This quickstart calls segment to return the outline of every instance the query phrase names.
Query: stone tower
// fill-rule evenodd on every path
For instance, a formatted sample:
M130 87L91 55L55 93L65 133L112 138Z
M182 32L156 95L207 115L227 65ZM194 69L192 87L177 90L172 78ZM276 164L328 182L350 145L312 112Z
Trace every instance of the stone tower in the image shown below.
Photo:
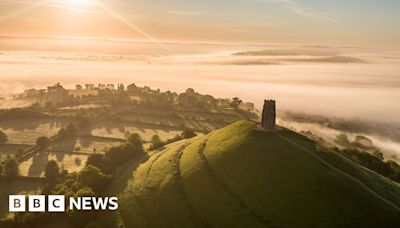
M272 131L276 130L276 102L273 100L265 100L264 103L262 114L262 121L261 125L265 130Z

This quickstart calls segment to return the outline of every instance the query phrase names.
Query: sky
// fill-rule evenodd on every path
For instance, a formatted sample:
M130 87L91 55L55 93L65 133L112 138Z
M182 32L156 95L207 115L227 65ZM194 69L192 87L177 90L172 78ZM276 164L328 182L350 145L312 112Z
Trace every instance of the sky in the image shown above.
M322 0L195 0L41 0L0 0L0 37L11 38L55 37L60 38L105 38L142 40L156 43L176 41L183 42L254 43L276 43L354 46L400 48L400 13L400 0L338 0L334 1Z

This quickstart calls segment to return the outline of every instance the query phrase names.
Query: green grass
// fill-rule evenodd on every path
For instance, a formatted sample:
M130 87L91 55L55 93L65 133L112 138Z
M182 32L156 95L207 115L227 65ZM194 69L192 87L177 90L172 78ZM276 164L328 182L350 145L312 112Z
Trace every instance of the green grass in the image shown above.
M188 223L191 220L185 212L185 202L180 200L179 190L180 186L176 184L176 176L177 172L176 161L185 143L186 142L179 142L173 147L169 147L162 154L157 153L150 158L149 161L142 165L140 169L136 173L134 182L128 189L134 194L138 194L145 197L150 200L139 200L131 204L129 210L137 219L142 220L141 214L154 216L160 213L164 213L162 220L152 220L142 221L150 227L154 227L156 224L163 223L173 226L178 221L168 221L164 218L178 219ZM154 200L157 200L162 199L162 203L158 204L154 204ZM174 208L179 210L167 210L173 204ZM159 192L153 191L160 188L164 190Z
M253 122L239 121L227 127L187 141L172 144L163 151L155 154L135 172L132 180L121 200L120 210L122 219L127 227L193 227L197 226L204 227L212 226L219 227L397 227L400 222L400 212L367 191L358 183L319 161L310 152L319 155L331 164L357 178L371 189L400 207L400 186L372 172L366 170L334 153L319 151L315 142L285 129L279 129L278 134L302 146L300 147L288 142L274 133L258 130Z

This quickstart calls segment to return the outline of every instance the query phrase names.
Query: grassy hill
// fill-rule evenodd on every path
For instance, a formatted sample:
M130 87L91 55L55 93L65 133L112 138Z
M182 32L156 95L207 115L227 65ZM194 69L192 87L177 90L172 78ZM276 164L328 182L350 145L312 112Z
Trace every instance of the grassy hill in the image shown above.
M300 135L285 129L280 129L276 133L259 130L253 122L240 121L206 135L170 145L163 151L155 154L137 169L120 202L120 213L126 227L249 227L397 227L400 222L400 203L400 186L363 168L333 152L319 149L316 143Z

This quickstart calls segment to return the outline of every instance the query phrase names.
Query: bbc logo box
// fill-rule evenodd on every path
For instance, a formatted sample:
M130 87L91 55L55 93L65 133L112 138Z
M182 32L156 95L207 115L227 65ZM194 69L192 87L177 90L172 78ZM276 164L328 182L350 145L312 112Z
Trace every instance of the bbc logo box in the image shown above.
M26 210L26 196L24 195L10 195L9 198L9 212L25 212Z
M61 195L49 195L46 201L46 196L42 195L32 195L28 196L22 195L9 195L9 212L45 212L47 207L47 212L65 212L65 196Z

